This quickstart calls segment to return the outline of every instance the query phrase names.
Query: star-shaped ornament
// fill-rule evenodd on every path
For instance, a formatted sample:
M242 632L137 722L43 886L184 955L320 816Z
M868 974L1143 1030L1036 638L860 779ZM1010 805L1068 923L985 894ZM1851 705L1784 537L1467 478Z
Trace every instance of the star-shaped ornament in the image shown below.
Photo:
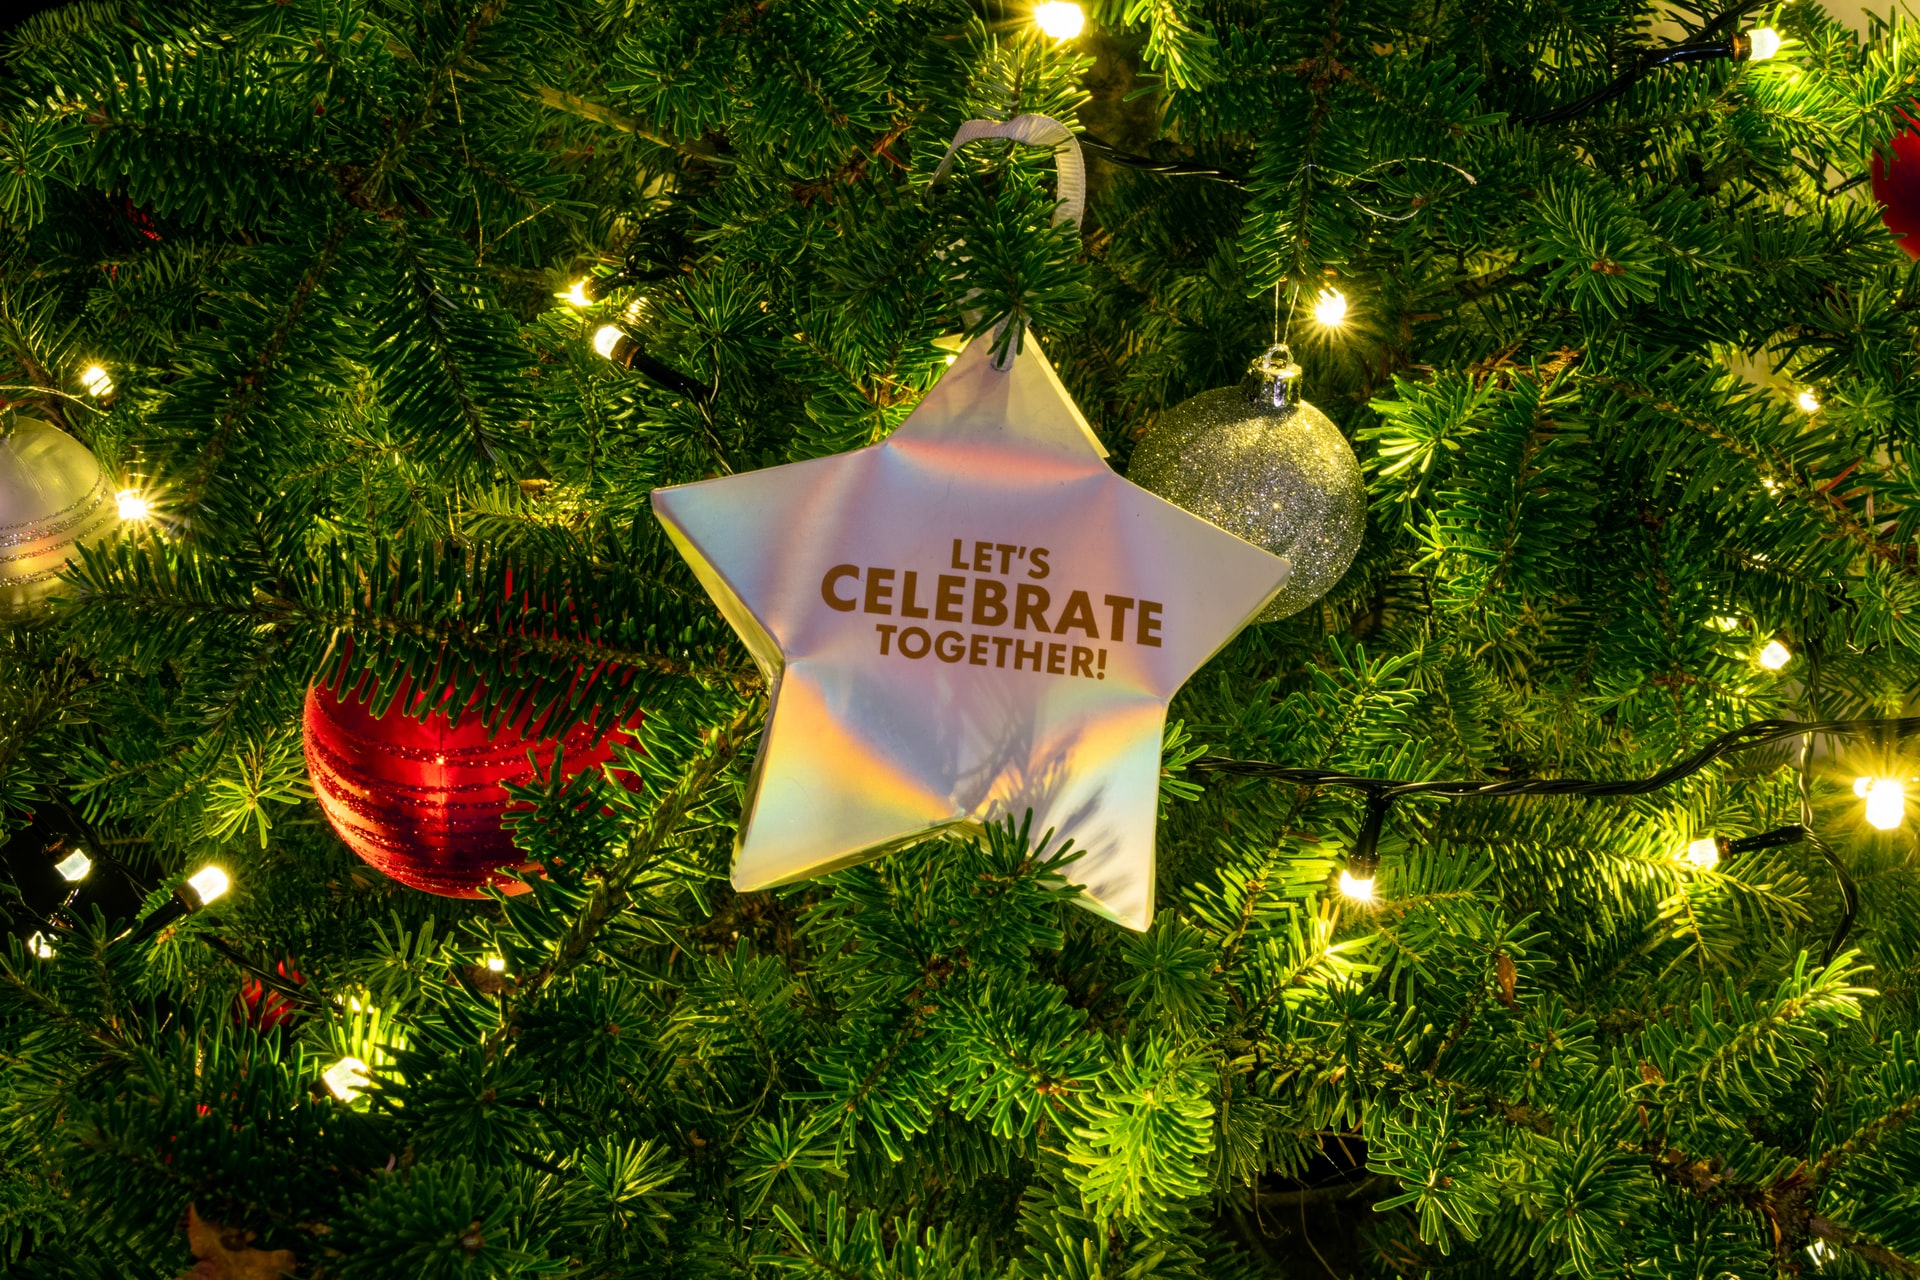
M1191 674L1259 612L1286 580L1288 563L1126 481L1105 465L1105 451L1032 341L997 368L987 340L968 348L887 441L849 453L655 491L652 507L765 674L773 700L737 841L732 883L744 892L818 875L944 831L966 831L1032 810L1034 828L1085 851L1068 869L1091 909L1136 930L1149 927L1154 907L1156 813L1164 722L1170 698Z

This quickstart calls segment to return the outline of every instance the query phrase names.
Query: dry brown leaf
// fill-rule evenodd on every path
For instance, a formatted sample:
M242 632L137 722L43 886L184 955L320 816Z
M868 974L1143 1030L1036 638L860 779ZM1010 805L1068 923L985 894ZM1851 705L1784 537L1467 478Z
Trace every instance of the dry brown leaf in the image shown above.
M189 1246L197 1262L180 1280L278 1280L292 1273L298 1263L294 1253L285 1249L268 1251L250 1248L255 1233L221 1227L200 1217L196 1206L189 1205L187 1230Z
M1498 985L1500 1002L1510 1010L1517 1010L1516 993L1517 970L1513 961L1504 951L1496 955L1496 974Z

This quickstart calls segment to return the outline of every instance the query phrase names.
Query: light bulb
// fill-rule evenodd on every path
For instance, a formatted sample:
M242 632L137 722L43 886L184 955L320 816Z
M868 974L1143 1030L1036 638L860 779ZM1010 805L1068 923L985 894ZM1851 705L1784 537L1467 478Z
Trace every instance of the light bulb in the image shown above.
M503 957L495 955L486 957L485 963L487 970L496 973L503 973L505 968L505 961Z
M1710 870L1716 866L1720 858L1719 841L1711 836L1697 839L1687 845L1682 856L1684 861L1700 870Z
M1046 35L1057 41L1069 40L1079 36L1083 30L1085 21L1084 14L1079 5L1062 0L1049 0L1035 8L1033 15L1034 21Z
M574 282L563 296L568 303L577 308L587 308L593 304L593 300L588 294L587 290L588 284L587 280L583 279Z
M126 489L116 492L116 505L119 518L123 521L142 521L148 519L151 513L151 506L148 500L135 490Z
M1900 780L1888 778L1871 779L1865 790L1865 818L1869 825L1879 830L1890 830L1901 826L1904 821L1904 788Z
M1775 671L1782 669L1792 659L1792 652L1782 643L1777 639L1769 641L1759 654L1757 658L1758 665L1766 670Z
M54 957L56 951L42 933L36 931L28 941L28 949L37 959L48 960Z
M103 398L111 394L114 389L114 384L109 374L98 364L86 366L79 375L82 385L89 394L97 398Z
M1355 877L1350 871L1342 870L1338 880L1338 889L1342 895L1355 902L1370 903L1375 900L1375 879L1371 877Z
M1812 390L1801 390L1797 396L1797 404L1804 411L1808 413L1818 412L1822 406L1820 401Z
M55 865L55 870L64 879L70 882L80 881L88 875L91 867L91 860L84 851L77 849Z
M219 867L210 865L202 869L187 879L187 884L194 890L202 907L207 906L225 894L230 889L230 880L226 872Z
M1870 777L1861 776L1854 779L1852 786L1853 791L1856 796L1863 799L1867 796L1873 781Z
M1782 44L1782 37L1771 27L1759 27L1746 32L1749 45L1747 60L1754 62L1764 61L1773 58L1779 51Z
M1313 312L1315 320L1323 326L1336 327L1343 324L1347 314L1348 304L1344 294L1337 290L1329 288L1321 291L1315 302Z
M322 1076L323 1083L334 1096L344 1102L351 1102L369 1085L368 1066L364 1061L350 1055L341 1058L325 1071Z
M616 347L625 336L622 330L612 325L604 325L595 331L592 341L594 349L602 357L611 359Z

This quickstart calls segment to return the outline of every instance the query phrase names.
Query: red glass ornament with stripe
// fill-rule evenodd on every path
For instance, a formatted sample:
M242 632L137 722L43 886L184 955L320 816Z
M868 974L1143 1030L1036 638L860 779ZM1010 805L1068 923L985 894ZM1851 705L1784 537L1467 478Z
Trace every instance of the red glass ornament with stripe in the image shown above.
M1874 156L1870 169L1872 193L1881 207L1883 223L1899 238L1898 243L1911 257L1920 258L1920 121L1903 109L1897 114L1905 127L1891 141L1891 157Z
M304 743L310 778L321 808L342 840L364 861L404 885L443 897L476 898L490 884L512 895L527 887L500 868L529 869L524 856L501 824L511 802L504 784L529 785L536 774L528 752L536 751L544 768L551 760L556 737L525 728L533 710L525 706L490 734L479 713L485 690L475 689L456 724L443 705L424 721L402 711L419 707L405 675L385 715L377 718L370 711L372 681L365 679L344 699L324 681L308 689L304 719ZM568 777L612 761L616 744L635 745L640 715L597 739L590 725L578 725L557 739L564 744L563 774ZM638 778L620 775L626 786L638 788Z

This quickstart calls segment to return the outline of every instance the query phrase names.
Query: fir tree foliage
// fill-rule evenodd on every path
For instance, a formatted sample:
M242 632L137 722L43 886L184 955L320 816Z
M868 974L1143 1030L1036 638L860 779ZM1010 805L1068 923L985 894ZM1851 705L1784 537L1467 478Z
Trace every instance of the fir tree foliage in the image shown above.
M74 433L153 512L85 550L49 606L0 630L0 830L13 835L0 994L0 1270L11 1277L882 1277L902 1279L1920 1275L1920 889L1911 832L1867 828L1851 780L1912 770L1899 742L1854 738L1744 754L1638 799L1407 799L1394 806L1373 904L1334 891L1362 812L1352 793L1203 772L1208 753L1394 778L1641 777L1744 722L1898 713L1920 681L1915 275L1860 183L1920 75L1904 19L1857 38L1806 0L1755 16L1623 2L1098 0L1085 37L1055 43L1016 5L834 0L81 0L17 25L0 50L0 398ZM735 894L725 876L767 695L750 660L655 526L648 491L884 440L968 337L1041 342L1119 465L1165 407L1236 378L1281 325L1369 472L1371 521L1359 561L1324 601L1242 635L1181 693L1165 745L1156 923L1134 936L1073 905L1074 848L1019 818L770 893ZM318 680L398 716L450 702L491 723L643 724L609 767L568 777L549 747L508 821L531 864L524 893L465 903L406 891L353 859L314 806L300 750L301 699ZM986 142L929 182L957 125L1026 112L1210 176L1092 164L1086 224L1056 226L1049 154ZM64 830L154 911L210 861L234 886L205 910L133 934L89 884L60 912L27 872ZM1776 59L1674 66L1570 121L1532 123L1639 64L1653 45L1763 19L1788 38ZM1692 864L1679 849L1806 820L1820 839ZM648 358L629 371L595 354L598 328L618 326ZM1351 300L1343 328L1307 318L1322 287Z

